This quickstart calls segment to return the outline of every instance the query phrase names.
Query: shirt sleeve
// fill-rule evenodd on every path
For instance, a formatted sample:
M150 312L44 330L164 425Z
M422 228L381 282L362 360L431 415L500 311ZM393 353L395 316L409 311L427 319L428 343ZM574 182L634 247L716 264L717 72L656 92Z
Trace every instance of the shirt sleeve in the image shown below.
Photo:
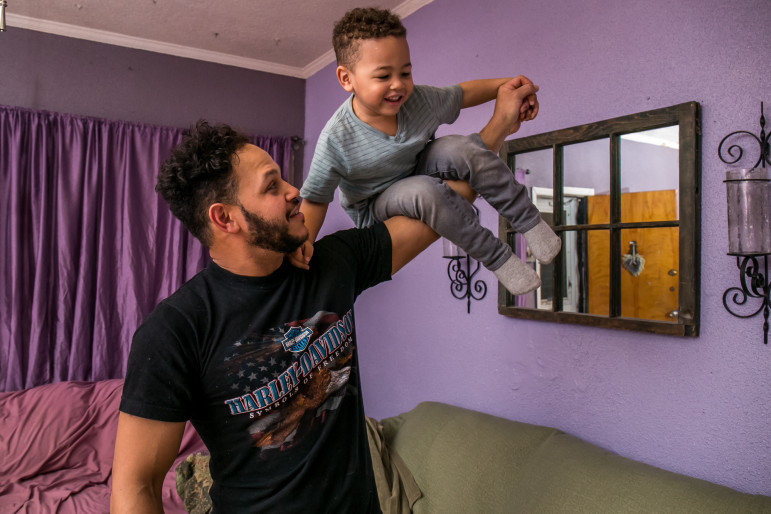
M421 86L415 86L420 88L425 96L426 101L434 112L440 124L451 124L457 119L460 113L462 104L462 89L458 84L445 87Z
M135 332L130 350L120 407L122 412L140 417L162 421L175 422L185 421L193 417L193 399L195 388L190 379L198 376L190 350L194 345L190 343L196 340L195 329L178 311L161 303L147 318Z
M303 199L319 203L331 203L334 198L334 193L340 182L342 170L344 169L344 162L336 146L331 142L327 132L322 132L317 143L312 161L310 166L308 175L301 188L300 195Z
M329 255L334 255L334 259L338 265L342 265L355 272L355 295L357 296L367 289L377 284L391 279L392 259L392 248L390 234L382 222L363 229L351 229L340 231L322 238L316 245L330 245Z

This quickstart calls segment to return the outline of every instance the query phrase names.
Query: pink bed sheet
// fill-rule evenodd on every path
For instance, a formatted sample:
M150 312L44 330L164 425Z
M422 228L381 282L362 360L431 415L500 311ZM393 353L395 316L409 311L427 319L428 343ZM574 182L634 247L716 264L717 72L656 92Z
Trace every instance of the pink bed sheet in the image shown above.
M0 513L51 514L103 514L108 512L111 481L111 470L118 413L123 380L109 380L98 382L63 382L15 392L0 393ZM183 458L196 451L205 451L205 447L192 426L187 425L178 457L165 479L163 489L163 501L166 512L184 514L185 510L175 488L175 467Z

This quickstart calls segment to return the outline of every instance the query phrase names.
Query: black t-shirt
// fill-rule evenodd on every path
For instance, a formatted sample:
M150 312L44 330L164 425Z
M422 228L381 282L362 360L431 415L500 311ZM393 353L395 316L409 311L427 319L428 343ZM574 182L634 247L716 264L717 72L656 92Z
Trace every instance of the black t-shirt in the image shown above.
M120 410L128 414L163 421L191 420L211 454L210 467L214 483L210 492L216 512L229 513L256 512L357 513L380 512L368 448L360 384L353 312L354 299L366 288L391 278L391 239L384 224L365 229L339 232L316 242L309 272L286 264L268 277L235 276L213 263L156 307L135 333L130 353Z

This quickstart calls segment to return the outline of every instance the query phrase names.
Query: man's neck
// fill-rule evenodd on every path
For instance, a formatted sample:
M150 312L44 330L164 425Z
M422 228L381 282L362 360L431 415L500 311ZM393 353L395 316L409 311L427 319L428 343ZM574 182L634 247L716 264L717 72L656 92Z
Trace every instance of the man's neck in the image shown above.
M282 265L285 255L280 253L251 246L239 248L230 248L218 247L215 245L209 249L212 261L222 268L232 273L237 275L257 277L267 276L273 273Z

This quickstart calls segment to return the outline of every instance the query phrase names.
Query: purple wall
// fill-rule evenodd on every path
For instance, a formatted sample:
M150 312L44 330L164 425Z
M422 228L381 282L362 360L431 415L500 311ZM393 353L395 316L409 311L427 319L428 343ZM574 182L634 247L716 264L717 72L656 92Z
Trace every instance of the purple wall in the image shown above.
M201 117L214 121L226 122L249 134L285 136L303 135L305 80L109 45L9 27L0 37L0 104L113 119L186 128Z
M688 339L506 318L497 314L494 275L482 270L492 291L466 315L464 303L451 298L440 244L435 244L388 283L366 292L356 305L367 413L378 418L409 410L422 400L438 400L526 422L554 426L623 455L667 469L753 492L771 495L771 348L762 344L762 318L739 320L723 310L722 293L739 282L734 260L727 256L724 165L716 156L720 139L736 129L758 131L759 103L765 101L771 116L771 8L767 0L643 0L639 2L550 0L540 2L437 0L406 18L416 82L443 85L473 78L525 74L541 86L539 118L523 127L523 136L690 101L701 102L703 140L702 321L700 338ZM321 126L346 95L336 83L331 65L306 81L306 169ZM491 105L468 110L444 133L477 131L490 116ZM331 210L324 230L352 226L338 206ZM481 218L488 227L496 228L496 214L485 205Z

